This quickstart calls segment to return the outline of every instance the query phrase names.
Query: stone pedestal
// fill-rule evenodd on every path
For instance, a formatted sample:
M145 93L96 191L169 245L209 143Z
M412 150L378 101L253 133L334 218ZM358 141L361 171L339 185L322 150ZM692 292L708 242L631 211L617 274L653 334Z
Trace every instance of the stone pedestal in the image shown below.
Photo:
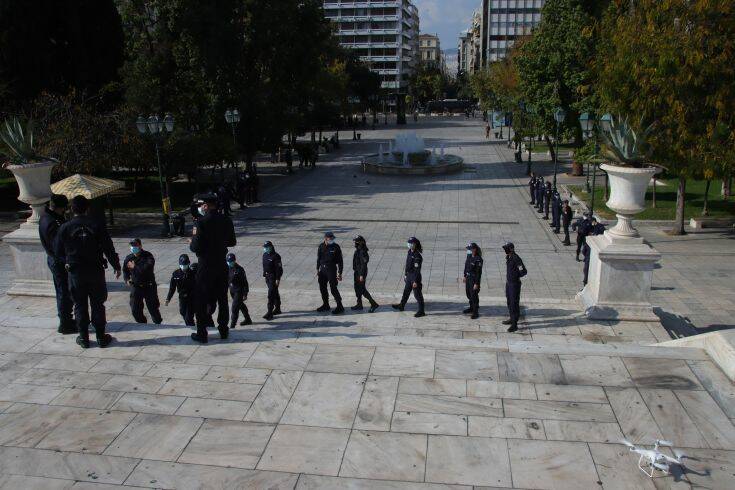
M591 251L588 285L576 296L583 306L587 317L591 319L604 320L649 321L659 321L650 302L650 296L654 266L661 258L660 253L644 242L642 238L621 238L607 231L604 235L587 237L587 242Z
M21 225L16 231L6 235L1 239L10 247L14 263L16 276L13 286L7 291L7 295L40 296L55 297L55 291L51 274L47 264L47 256L39 238L38 221L28 221Z

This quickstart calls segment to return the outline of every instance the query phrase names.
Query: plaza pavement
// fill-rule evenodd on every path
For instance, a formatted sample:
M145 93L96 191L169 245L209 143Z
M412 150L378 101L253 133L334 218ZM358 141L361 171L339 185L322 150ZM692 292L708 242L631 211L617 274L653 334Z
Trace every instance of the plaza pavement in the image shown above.
M432 143L444 140L448 152L462 154L470 168L459 175L418 179L361 175L356 161L394 131L363 132L363 143L345 143L341 152L324 156L316 171L304 171L270 189L263 204L237 215L238 254L249 275L252 291L248 302L256 325L234 330L226 343L213 334L209 345L192 345L175 303L163 308L164 325L131 325L126 291L112 282L108 310L109 329L119 341L109 349L80 350L72 338L55 334L54 299L0 297L0 488L274 488L322 489L617 488L733 488L735 478L735 388L702 350L651 346L671 337L662 323L588 321L570 299L579 287L580 266L528 207L522 170L509 163L511 155L503 145L482 142L482 128L476 120L426 121L419 130ZM412 302L403 314L384 307L374 314L349 312L338 317L313 313L320 302L313 276L316 246L323 231L334 230L350 263L350 236L361 233L371 246L370 288L383 305L395 301L400 290L406 238L412 234L423 240L428 317L414 320ZM692 242L666 240L653 229L647 233L665 253L661 270L656 272L656 297L671 316L680 313L669 306L698 304L732 306L732 298L712 293L727 278L703 276L715 260L688 256ZM518 335L504 332L503 261L498 245L512 238L530 271L524 283L524 323ZM665 437L687 453L686 470L651 481L636 468L637 459L618 443L622 437L643 445ZM271 323L260 320L266 309L259 262L262 241L270 238L284 258L283 315ZM486 261L479 320L460 315L465 300L459 278L467 239L482 245ZM156 254L160 294L186 242L145 240L144 246ZM351 276L341 286L346 306L352 305ZM732 252L725 241L710 253L726 256ZM118 251L126 250L126 240L117 239Z

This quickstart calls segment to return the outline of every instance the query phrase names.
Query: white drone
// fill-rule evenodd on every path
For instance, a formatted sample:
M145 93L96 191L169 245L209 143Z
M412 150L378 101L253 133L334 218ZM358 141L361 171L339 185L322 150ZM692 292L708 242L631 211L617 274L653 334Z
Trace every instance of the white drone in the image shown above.
M630 451L640 455L638 466L641 471L652 479L657 469L665 475L670 474L671 465L685 466L681 460L687 456L679 450L672 449L675 459L659 451L660 446L670 447L674 446L671 442L663 440L656 440L653 449L640 448L625 439L620 442L627 446Z

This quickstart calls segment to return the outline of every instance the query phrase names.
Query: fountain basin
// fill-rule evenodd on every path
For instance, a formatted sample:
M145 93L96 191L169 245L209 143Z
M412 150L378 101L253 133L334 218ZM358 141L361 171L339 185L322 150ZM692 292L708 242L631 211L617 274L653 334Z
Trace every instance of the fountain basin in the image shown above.
M362 164L363 171L367 173L390 175L432 175L453 173L463 170L463 159L455 155L446 155L442 157L438 157L435 164L428 163L428 159L424 163L418 163L415 158L420 158L420 154L409 154L409 165L407 166L402 163L403 160L401 154L396 154L396 161L389 160L395 156L389 153L385 153L382 164L378 154L370 155L363 159ZM430 158L430 152L425 152L426 156Z

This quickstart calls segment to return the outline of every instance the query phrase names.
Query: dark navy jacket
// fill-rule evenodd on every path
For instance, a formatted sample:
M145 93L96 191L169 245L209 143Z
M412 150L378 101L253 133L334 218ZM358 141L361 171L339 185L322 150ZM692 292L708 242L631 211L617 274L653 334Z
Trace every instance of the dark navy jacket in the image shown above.
M409 250L407 256L405 267L406 282L414 283L412 282L421 283L422 279L421 272L421 268L423 260L421 253L417 251Z
M321 243L318 248L317 261L317 271L323 271L330 274L337 273L341 275L343 271L343 259L341 249L339 245L335 243L328 245L324 243Z
M180 300L186 300L194 292L195 286L195 271L190 267L187 271L178 270L174 271L171 278L170 283L169 291L167 296L167 300L170 301L176 291L178 290Z
M234 226L230 218L216 212L209 211L205 216L198 219L197 226L197 234L192 237L190 246L190 250L196 254L199 260L200 267L208 267L219 268L226 267L225 260L228 251L228 247L236 246L236 239L234 230Z
M263 276L267 278L274 278L279 281L283 274L283 270L281 256L275 252L265 253L264 252L262 261L263 265Z
M123 274L125 282L132 281L134 287L147 287L156 285L154 272L155 260L152 254L144 249L137 255L130 253L123 262ZM132 271L128 268L128 263L132 261L134 263L134 267Z
M71 272L80 271L92 271L106 267L109 261L115 271L120 270L119 258L106 228L96 220L86 215L81 215L73 218L59 228L54 244L55 255L59 261L69 266Z
M230 292L234 294L242 293L246 297L249 291L249 286L244 268L238 264L236 264L232 267L228 268L228 281Z
M366 277L368 272L369 253L366 249L361 247L355 250L353 257L353 269L356 275L359 276Z
M506 281L511 284L518 284L522 281L520 279L527 274L527 270L521 258L516 253L512 253L506 256Z
M483 260L481 256L477 255L478 256L467 255L464 270L464 276L467 280L468 283L475 284L481 284L481 279L483 264Z
M42 245L48 256L54 258L56 257L54 249L54 242L59 229L66 221L64 217L52 211L46 206L39 222L39 234Z

